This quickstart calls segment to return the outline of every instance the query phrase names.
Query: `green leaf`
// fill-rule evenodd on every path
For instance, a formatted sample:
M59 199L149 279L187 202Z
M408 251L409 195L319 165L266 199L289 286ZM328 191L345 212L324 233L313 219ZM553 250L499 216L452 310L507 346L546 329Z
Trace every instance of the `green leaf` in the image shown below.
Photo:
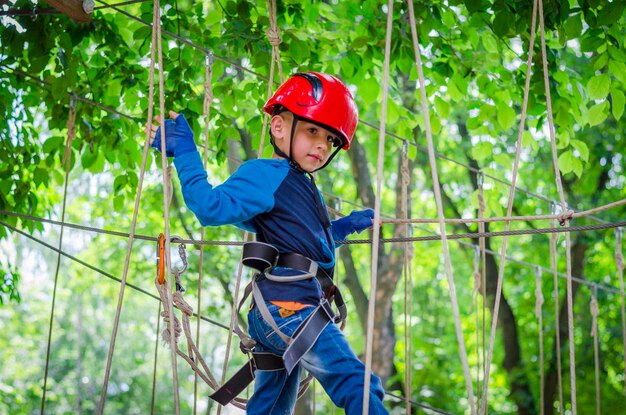
M113 206L116 212L121 212L124 206L124 196L122 195L118 195L114 197L113 202Z
M583 38L581 42L581 52L593 52L597 51L600 47L604 45L605 43L604 39L594 36L588 36Z
M581 159L587 162L589 158L589 150L587 145L585 142L578 140L571 140L571 145L577 150L580 155Z
M559 170L560 170L562 174L566 174L572 171L573 169L573 161L575 158L572 153L571 150L568 150L564 152L558 157L558 162Z
M504 37L512 30L512 26L511 22L514 22L515 16L507 10L504 10L498 13L497 13L493 21L493 29L494 33L500 37Z
M363 82L359 85L358 94L359 99L363 101L364 104L369 105L373 104L377 100L380 89L378 82L372 79Z
M610 88L611 82L609 74L603 74L598 76L591 78L587 84L587 93L591 99L598 100L606 98L608 94Z
M508 154L502 153L498 153L500 154L493 154L493 157L494 161L502 166L507 167L512 166L512 162L511 158Z
M126 185L128 181L128 177L125 175L121 175L117 177L116 177L114 181L113 187L115 193L119 193Z
M462 100L464 97L460 90L455 82L450 82L447 86L447 90L448 94L452 100L457 102Z
M498 41L496 37L487 32L483 35L482 40L483 45L487 51L487 52L497 54L495 53L499 53L498 48Z
M42 151L47 154L54 153L64 150L62 148L62 142L63 138L59 136L54 136L52 137L51 137L45 141L42 147Z
M489 142L480 142L473 146L471 152L472 152L472 156L475 160L480 161L484 160L492 156L493 150L493 144Z
M607 118L608 114L605 110L609 103L605 101L601 103L593 106L589 109L588 116L589 120L588 121L590 126L594 126L599 124L603 122Z
M611 90L612 106L612 112L616 120L620 119L624 112L625 104L625 97L624 93L620 90L614 88Z
M514 124L516 119L516 115L514 109L502 102L497 103L497 119L500 126L505 130L511 128Z
M582 32L583 25L582 24L581 14L577 14L569 17L565 22L564 25L565 32L568 39L573 39L579 37Z
M522 135L522 146L525 147L530 147L536 150L538 146L537 142L529 131L524 131Z
M609 60L608 69L609 73L621 82L626 84L626 63L613 60Z
M448 103L439 96L436 96L434 102L435 108L438 114L443 118L447 118L449 115L450 111L450 107Z
M56 101L61 101L66 97L67 87L67 83L65 77L58 77L52 81L51 89L52 95Z
M578 158L574 158L572 162L572 171L575 173L577 177L581 177L582 176L583 168L583 164Z

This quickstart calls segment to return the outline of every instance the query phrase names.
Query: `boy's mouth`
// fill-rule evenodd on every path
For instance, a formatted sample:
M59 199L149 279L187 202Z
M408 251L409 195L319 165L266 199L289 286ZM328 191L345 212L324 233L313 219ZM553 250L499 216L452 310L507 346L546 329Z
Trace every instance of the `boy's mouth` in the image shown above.
M320 155L314 154L310 154L307 156L314 158L318 161L322 161L322 156Z

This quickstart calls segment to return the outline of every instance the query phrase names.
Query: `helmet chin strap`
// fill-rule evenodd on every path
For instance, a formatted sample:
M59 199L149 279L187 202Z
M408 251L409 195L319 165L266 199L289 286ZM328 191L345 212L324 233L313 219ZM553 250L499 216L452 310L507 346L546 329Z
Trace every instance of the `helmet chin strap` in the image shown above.
M324 229L326 229L331 226L329 217L323 203L318 189L316 185L315 180L312 174L313 173L327 166L341 148L340 146L329 158L325 164L312 172L305 171L293 158L291 149L292 149L297 123L300 119L299 115L294 114L294 118L290 135L289 155L285 154L276 144L272 136L271 142L275 152L279 156L288 159L290 166L300 173L304 173L308 175L310 179L311 189L312 190L319 216Z

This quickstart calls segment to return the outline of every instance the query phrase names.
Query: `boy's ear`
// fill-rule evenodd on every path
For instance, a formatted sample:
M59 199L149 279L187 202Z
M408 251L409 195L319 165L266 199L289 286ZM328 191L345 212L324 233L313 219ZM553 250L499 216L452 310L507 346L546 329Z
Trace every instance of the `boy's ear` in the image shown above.
M281 141L285 138L286 134L287 124L285 119L279 115L273 115L270 121L270 130L273 137L275 141Z

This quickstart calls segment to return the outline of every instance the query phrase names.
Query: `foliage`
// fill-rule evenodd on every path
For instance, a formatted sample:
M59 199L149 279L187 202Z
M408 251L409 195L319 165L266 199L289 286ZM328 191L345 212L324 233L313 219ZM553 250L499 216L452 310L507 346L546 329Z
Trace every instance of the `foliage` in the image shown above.
M105 7L87 24L78 24L59 14L0 17L0 119L0 210L42 217L59 217L65 173L62 161L67 133L67 118L72 94L77 96L77 137L73 142L68 194L68 221L117 230L128 230L139 179L147 111L151 29L145 23ZM415 3L431 121L438 154L438 168L447 200L445 216L473 217L479 205L473 167L485 174L486 217L504 215L523 99L533 2L525 0L430 0ZM624 4L619 1L544 1L548 70L560 170L569 206L580 211L624 198L626 54ZM217 184L227 176L226 166L257 152L263 120L259 110L266 98L271 52L265 33L269 25L265 2L241 0L195 2L179 0L163 3L165 108L182 109L192 121L199 145L204 144L203 90L206 51L213 52L213 95L209 133L209 179ZM356 95L362 121L356 135L370 159L369 172L375 175L379 124L386 7L379 2L306 2L287 0L278 2L282 65L287 73L308 70L328 71L344 78ZM51 412L93 411L98 402L118 286L63 258L53 332L49 395ZM8 337L0 337L3 362L29 362L33 365L6 364L0 372L0 413L27 413L40 406L43 363L56 256L0 227L0 235L19 256L0 263L0 329L17 333L25 346L17 350ZM468 408L438 242L419 244L412 267L414 278L412 398L457 414ZM411 193L412 212L415 217L437 217L424 140L424 116L421 109L406 3L394 2L388 131L384 164L383 213L394 215L397 161L403 138L409 142L409 156L416 164ZM130 293L124 303L122 332L140 335L117 338L114 379L106 404L111 413L148 413L157 315L155 300ZM526 130L522 134L521 170L515 201L516 214L548 214L558 196L554 180L538 32L533 52ZM524 371L531 379L534 403L539 402L537 324L534 315L534 270L521 263L507 263L504 291L517 318ZM622 407L623 371L619 302L616 292L599 290L603 409L608 412ZM471 367L480 366L483 328L475 313L483 306L472 293L473 250L467 244L450 245ZM206 315L227 322L239 251L213 246L204 253ZM595 402L588 290L582 290L575 307L579 413L592 412ZM126 248L125 240L67 230L64 246L86 261L119 277ZM617 288L613 259L614 236L600 232L576 235L576 242L588 244L583 268L574 271L595 283ZM162 193L160 162L149 157L141 201L139 234L157 235L162 225ZM493 413L516 413L518 402L508 392L514 375L502 368L502 339L495 348L490 401ZM344 198L343 209L356 200L357 189L347 156L334 163L334 174L320 173L326 191ZM525 236L510 240L509 257L550 269L547 236ZM151 292L153 246L136 241L130 275L131 282ZM56 245L58 229L0 213L0 219ZM220 366L226 340L219 330L203 323L206 354L216 368ZM172 208L172 233L200 235L194 217L182 206ZM544 273L544 331L553 333L554 320L551 276ZM132 16L151 22L153 4L145 2L122 7ZM395 293L394 313L398 339L404 335L402 293ZM219 228L206 230L206 239L240 239L238 230ZM159 367L157 395L170 396L167 366ZM355 323L346 330L356 350L364 350L364 336ZM394 359L400 376L406 361L406 347L398 340ZM28 0L12 0L2 10L32 10L36 4ZM624 207L601 213L602 220L614 222L624 217ZM357 263L361 286L368 287L368 259ZM366 246L351 248L355 258L369 258ZM40 268L27 267L29 276L19 266L39 257ZM183 369L184 391L193 390L187 369ZM187 282L188 298L197 298L194 280ZM169 412L168 400L158 400L158 412ZM415 232L432 233L437 227L415 227ZM555 340L546 334L546 356ZM513 229L543 225L511 223ZM501 242L492 238L492 250L498 251ZM202 46L197 49L171 34ZM503 224L493 224L489 230L503 230ZM450 231L477 230L475 225ZM190 274L199 270L193 261Z

